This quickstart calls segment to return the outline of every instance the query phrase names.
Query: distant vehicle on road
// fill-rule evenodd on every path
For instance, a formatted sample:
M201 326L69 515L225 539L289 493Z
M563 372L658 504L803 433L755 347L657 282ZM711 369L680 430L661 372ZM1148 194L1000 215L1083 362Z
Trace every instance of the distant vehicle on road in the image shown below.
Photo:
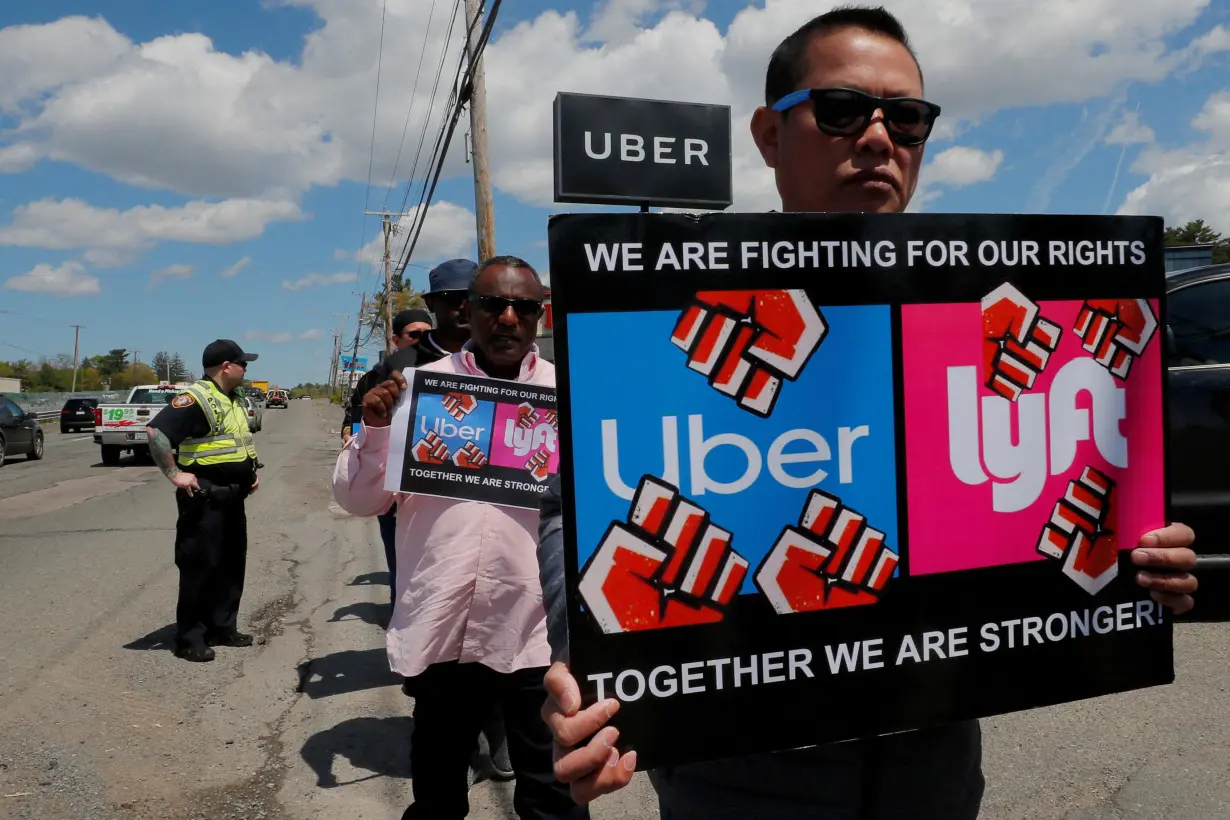
M148 455L148 446L146 425L187 385L164 383L144 385L133 387L123 404L103 404L95 408L95 428L94 441L101 446L101 456L104 464L113 465L118 463L122 452L127 451L143 456Z
M268 392L266 406L269 410L275 407L280 407L284 409L288 408L288 393L280 389L274 389Z
M60 433L65 433L94 428L95 424L95 417L94 410L100 403L97 398L69 398L60 412Z
M263 409L259 403L249 396L244 396L247 409L250 430L255 433L261 430L263 425Z
M44 435L35 414L26 411L4 395L0 395L0 466L3 466L7 456L24 454L30 460L42 459L44 452Z

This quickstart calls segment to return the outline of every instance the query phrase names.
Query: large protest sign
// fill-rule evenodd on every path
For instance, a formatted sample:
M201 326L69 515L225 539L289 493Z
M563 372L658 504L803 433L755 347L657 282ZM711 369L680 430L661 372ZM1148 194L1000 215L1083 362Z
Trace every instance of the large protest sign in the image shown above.
M927 215L592 215L553 216L549 230L556 336L571 665L587 699L616 696L624 703L614 722L642 767L800 746L927 726L1170 682L1173 678L1170 617L1135 584L1128 553L1142 534L1165 523L1162 221L1153 218Z
M558 426L554 388L497 379L411 369L404 371L410 390L401 397L393 418L385 487L391 491L473 500L502 505L537 509L548 480L558 470Z

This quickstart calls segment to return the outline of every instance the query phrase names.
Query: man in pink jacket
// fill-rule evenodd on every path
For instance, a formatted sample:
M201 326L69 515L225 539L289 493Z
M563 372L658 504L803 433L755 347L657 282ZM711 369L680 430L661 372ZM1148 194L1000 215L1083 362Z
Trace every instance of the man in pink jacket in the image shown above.
M363 425L339 455L332 482L337 503L354 515L377 516L397 504L395 606L386 639L391 668L407 678L407 690L415 699L415 721L411 741L411 769L414 797L402 820L465 818L468 812L467 769L473 740L494 705L502 706L516 781L514 808L519 818L581 820L589 815L554 778L550 732L538 715L545 697L543 676L551 660L536 556L538 511L471 501L388 492L384 488L391 415L407 380L398 372L363 398ZM457 353L419 369L491 377L555 387L555 366L540 357L534 339L543 307L543 287L538 275L525 260L501 255L481 264L469 290L467 310L473 338Z

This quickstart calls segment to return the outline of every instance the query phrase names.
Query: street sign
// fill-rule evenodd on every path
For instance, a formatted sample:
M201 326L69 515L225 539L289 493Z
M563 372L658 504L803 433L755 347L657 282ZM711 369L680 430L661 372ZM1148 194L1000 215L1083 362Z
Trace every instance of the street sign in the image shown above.
M656 205L721 210L732 203L731 118L729 106L565 93L556 95L554 110L554 181L556 202Z
M367 361L366 358L356 358L343 354L340 358L340 366L343 371L351 371L349 370L359 371L366 370Z

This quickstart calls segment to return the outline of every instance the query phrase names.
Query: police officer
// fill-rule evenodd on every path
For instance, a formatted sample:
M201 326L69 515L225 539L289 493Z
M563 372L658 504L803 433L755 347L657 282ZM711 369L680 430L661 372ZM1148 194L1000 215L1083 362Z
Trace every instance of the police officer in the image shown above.
M175 655L193 662L212 661L215 656L212 646L251 646L253 636L237 631L237 615L244 581L247 545L245 500L259 485L257 456L241 388L248 364L259 357L243 351L235 341L219 339L206 346L201 360L205 376L178 395L147 425L149 450L164 475L175 485L178 515L174 556L180 575L176 620Z

